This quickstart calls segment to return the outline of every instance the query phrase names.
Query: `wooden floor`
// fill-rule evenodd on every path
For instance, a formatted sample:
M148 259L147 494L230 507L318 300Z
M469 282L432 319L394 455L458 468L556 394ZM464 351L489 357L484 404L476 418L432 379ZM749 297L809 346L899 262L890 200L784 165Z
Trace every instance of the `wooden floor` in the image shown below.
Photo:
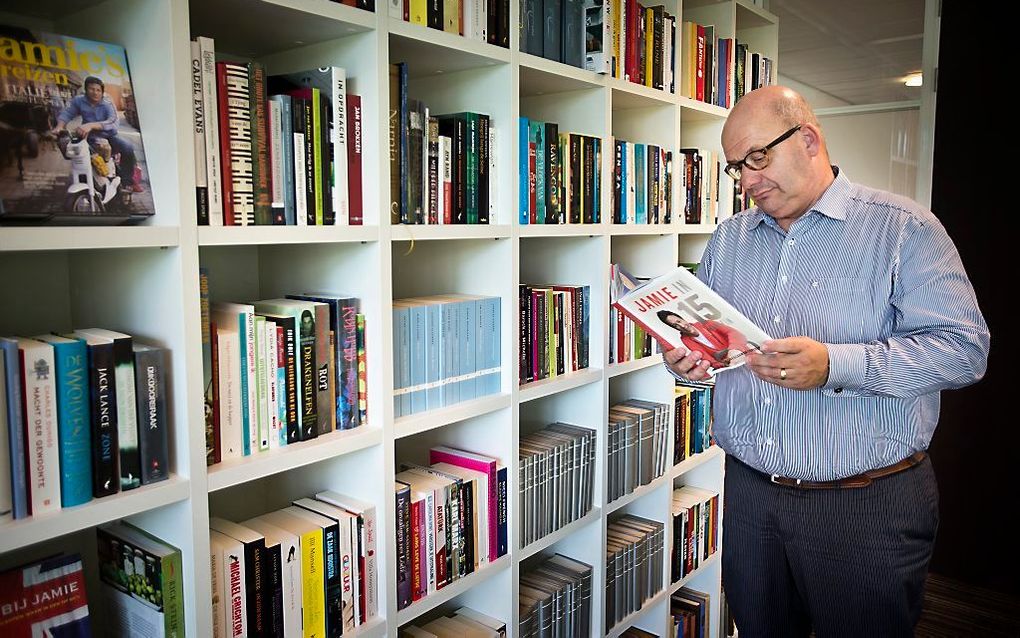
M922 616L915 632L916 638L1003 637L1020 638L1020 599L995 592L970 586L930 573L927 582Z

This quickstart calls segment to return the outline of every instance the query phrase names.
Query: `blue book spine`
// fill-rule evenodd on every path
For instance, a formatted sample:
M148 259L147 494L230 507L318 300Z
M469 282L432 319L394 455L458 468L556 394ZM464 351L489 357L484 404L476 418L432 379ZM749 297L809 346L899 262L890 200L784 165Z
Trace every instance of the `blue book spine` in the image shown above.
M462 323L461 315L463 302L453 302L449 304L451 313L449 326L448 326L446 350L450 358L449 376L453 378L462 374L459 342L464 336L462 332ZM446 384L448 388L447 406L460 401L460 386L456 383L451 381Z
M82 341L53 343L56 373L59 454L61 481L61 507L70 507L91 501L91 449L89 393L86 344Z
M479 364L480 368L497 370L484 376L480 381L479 395L494 394L500 392L500 326L500 317L501 297L488 297L483 300L480 311L481 315L480 323L481 327L480 334L484 347L483 363Z
M410 331L409 308L405 307L395 307L393 311L394 349L394 385L396 390L407 388L410 384ZM406 392L396 396L394 402L395 417L405 416L410 413L410 397Z
M478 310L479 300L474 299L465 301L461 304L460 321L461 335L458 341L461 375L469 375L475 373L480 369L477 364L478 360L476 350L477 346L476 321ZM476 398L477 378L473 376L458 383L461 402Z
M519 202L520 206L519 223L525 225L529 223L529 207L530 203L529 190L529 132L530 126L528 117L519 117Z
M417 304L410 307L410 328L411 332L410 355L410 386L419 387L425 385L427 368L426 353L426 305ZM422 388L412 392L410 396L410 408L411 414L426 411L426 390Z
M238 313L240 353L242 424L242 455L247 456L251 454L250 436L252 425L251 421L254 416L249 413L249 403L248 399L250 382L248 374L248 360L250 347L249 343L252 339L254 329L249 333L248 318L248 313ZM253 329L254 321L251 322Z
M536 223L544 224L546 220L546 171L545 162L546 154L545 131L545 123L531 120L529 126L529 146L533 141L536 151L536 173L535 180L536 202Z
M473 331L476 369L482 371L489 368L489 342L492 333L486 331L486 314L488 297L477 299L474 320L474 327ZM475 396L480 397L490 394L488 375L479 375L475 381Z
M0 343L3 353L6 374L7 410L10 462L12 494L13 518L18 519L28 517L28 489L25 462L25 453L24 434L22 428L14 425L23 423L23 407L21 399L20 359L17 341L3 338ZM1 481L9 477L0 477Z
M437 382L441 381L442 345L442 309L441 304L433 303L426 307L426 380L430 385L426 392L426 408L432 410L443 406L443 399L442 386Z
M451 301L441 303L441 319L440 368L441 392L443 405L447 406L453 404L453 385L450 379L456 375L455 358L456 347L454 326L456 322L456 303Z
M647 189L646 170L647 166L646 155L646 148L644 144L635 144L635 195L635 224L647 224L647 218L646 201L647 193Z
M627 161L628 154L627 149L629 143L623 142L621 148L620 204L618 223L627 223L628 184L627 175L628 166Z

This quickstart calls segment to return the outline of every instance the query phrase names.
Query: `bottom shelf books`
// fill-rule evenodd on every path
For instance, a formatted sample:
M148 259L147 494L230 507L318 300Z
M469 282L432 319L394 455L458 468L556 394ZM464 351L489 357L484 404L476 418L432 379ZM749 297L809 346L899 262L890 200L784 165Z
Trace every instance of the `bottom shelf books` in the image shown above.
M670 610L675 638L704 638L708 635L710 619L710 595L684 587L677 592L670 598Z
M35 638L39 636L58 636L70 638L86 638L92 635L82 560L78 554L51 557L0 573L0 636L7 638Z
M504 638L506 634L506 623L470 608L462 607L451 614L444 616L440 616L420 626L414 625L403 628L400 634L402 638L460 638L464 637L479 638Z
M403 463L395 479L397 607L402 609L507 554L507 471L497 458L438 445L430 450L430 466Z
M555 423L520 439L520 494L522 514L521 530L522 544L527 545L585 516L592 509L596 447L596 430L562 423Z
M212 572L214 637L256 635L294 636L307 635L338 635L348 632L378 616L376 553L376 519L373 505L334 492L323 491L313 497L295 500L292 506L252 518L239 524L214 517L210 519L210 556Z
M716 552L718 545L719 498L718 493L689 486L683 486L673 491L672 499L671 582L677 582L700 567L703 562Z
M545 560L536 568L520 575L519 608L520 617L519 636L523 638L535 638L547 636L591 636L592 566L559 554L555 554Z
M626 515L608 524L606 535L607 544L606 557L606 628L612 628L625 617L641 608L644 602L656 595L663 588L663 554L664 548L663 523L631 515Z

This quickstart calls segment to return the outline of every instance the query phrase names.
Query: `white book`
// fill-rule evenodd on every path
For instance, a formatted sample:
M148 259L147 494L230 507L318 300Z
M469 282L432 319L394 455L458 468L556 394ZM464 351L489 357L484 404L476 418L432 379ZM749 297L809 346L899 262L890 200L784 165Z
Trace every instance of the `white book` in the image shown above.
M474 531L473 538L469 539L475 549L475 566L488 561L489 550L488 545L489 536L488 531L489 520L487 491L488 487L488 477L486 473L443 462L431 465L435 469L459 477L465 482L473 481L472 492L472 502L474 515Z
M335 215L336 224L349 224L349 174L348 161L347 94L349 85L345 68L333 66L332 71L332 100L333 118L332 137L334 144L333 208Z
M222 585L223 616L225 631L224 635L233 638L245 638L248 632L245 581L244 548L243 543L218 531L210 530L210 555L215 552L221 557L223 573ZM215 600L216 593L214 590L213 595Z
M56 511L61 508L56 390L53 347L49 344L26 338L17 338L18 346L22 354L24 363L23 391L26 438L26 452L31 460L28 481L31 512L33 516Z
M316 499L339 507L360 517L362 525L362 536L360 545L365 566L361 580L366 584L361 592L365 599L365 622L378 616L378 597L377 548L377 526L375 506L368 502L332 491L325 491L315 494Z
M388 12L390 17L395 19L399 21L403 21L403 5L401 0L389 0L388 5Z
M280 389L278 385L277 350L278 346L277 331L277 324L267 319L265 323L266 345L266 373L268 384L268 395L269 449L275 449L280 447L281 439L280 432L282 426L279 414Z
M484 0L462 0L463 18L463 36L469 39L485 41L485 23L486 17Z
M214 302L211 306L212 320L218 326L238 326L239 345L238 352L241 375L239 385L239 393L242 403L242 411L238 413L241 418L242 434L241 440L242 454L247 450L249 454L258 450L257 440L258 434L257 383L255 308L249 304Z
M270 426L269 421L268 388L268 367L266 347L267 338L266 331L266 323L264 317L256 316L255 321L255 343L254 354L256 370L255 385L257 427L251 427L251 438L250 443L252 452L268 450Z
M277 101L268 100L269 130L269 148L271 168L271 206L274 212L274 216L282 216L285 204L284 185L284 177L283 128L281 103Z
M210 226L223 226L222 175L221 159L219 151L219 135L215 49L213 39L207 37L199 36L196 40L200 48L202 79L202 95L204 111L207 116L205 124L205 152L207 175Z
M296 226L307 226L308 198L306 179L305 152L305 132L293 132L294 164L295 201L296 215Z
M205 140L207 119L216 115L206 111L203 96L203 90L200 45L197 40L190 43L191 58L192 109L195 158L195 177L199 200L205 199L208 203L208 173L206 145ZM205 192L205 197L201 196Z
M442 188L443 204L439 211L438 220L440 224L446 223L446 216L445 211L447 206L450 206L452 211L453 200L452 185L452 167L453 159L452 154L453 150L451 137L443 136L439 139L443 142L441 161Z
M242 438L243 434L242 414L244 397L241 392L241 366L239 332L234 328L227 328L217 326L218 359L218 373L220 391L219 402L221 459L240 458L243 454Z
M277 526L261 517L256 517L241 523L265 537L267 547L279 544L281 553L281 568L282 604L284 636L300 636L302 624L302 594L301 551L298 537L290 531Z
M430 139L430 133L428 123L430 115L430 109L425 105L422 126L422 148L421 167L422 191L422 213L423 224L429 224L429 212L430 192L428 152Z
M5 360L0 356L0 523L13 519L12 504L12 490L10 478L9 428L7 412Z

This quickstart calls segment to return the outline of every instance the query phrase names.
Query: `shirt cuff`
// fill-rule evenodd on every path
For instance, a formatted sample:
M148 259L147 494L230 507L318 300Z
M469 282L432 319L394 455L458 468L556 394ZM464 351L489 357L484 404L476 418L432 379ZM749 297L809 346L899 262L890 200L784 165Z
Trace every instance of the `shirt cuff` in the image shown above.
M674 371L667 362L663 359L663 364L666 370L677 380L685 383L689 383L690 381Z
M857 390L863 387L866 377L866 367L865 346L860 344L825 344L828 351L829 363L829 371L828 378L823 388L833 390L838 392L845 388Z

